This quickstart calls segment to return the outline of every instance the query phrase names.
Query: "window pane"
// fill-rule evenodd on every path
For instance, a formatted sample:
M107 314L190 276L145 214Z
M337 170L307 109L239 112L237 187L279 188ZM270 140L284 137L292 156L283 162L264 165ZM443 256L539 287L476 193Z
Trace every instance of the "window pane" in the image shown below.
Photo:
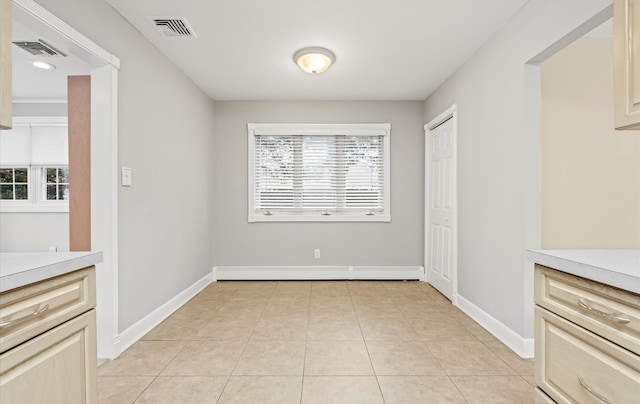
M27 184L19 184L15 186L15 199L18 200L28 200L28 188Z
M293 190L294 186L293 182L294 150L293 138L289 136L261 136L256 138L256 153L255 158L256 164L255 187L256 187L255 200L256 208L267 210L274 208L293 208Z
M59 182L62 183L69 183L69 178L68 180L69 173L69 169L67 168L61 168L58 170L59 178Z
M28 191L28 168L7 168L5 169L0 169L0 183L4 183L3 184L0 190L1 195L0 199L5 200L29 200Z
M57 181L57 169L55 168L48 168L47 167L46 172L47 183L56 183Z
M18 168L20 169L15 169L15 182L18 183L27 183L28 181L28 169L24 168Z
M49 200L56 200L57 198L57 187L54 183L53 185L47 185L46 188L46 194L47 192L46 199Z
M0 183L12 183L13 181L13 169L9 168L10 169L0 169Z
M373 210L383 208L383 178L382 161L383 141L382 137L352 137L345 140L345 157L347 170L345 182L346 192L346 206L356 208L368 208Z
M14 193L13 190L13 185L0 185L0 199L5 200L13 200Z
M367 212L384 210L383 136L311 136L256 136L255 165L255 207L264 211L276 209L319 210L354 209Z
M58 188L58 200L68 200L69 198L69 192L68 185L60 185Z
M335 182L336 174L336 149L335 138L332 136L303 136L302 173L303 194L302 199L303 207L308 208L335 208L337 203L336 198L336 186Z

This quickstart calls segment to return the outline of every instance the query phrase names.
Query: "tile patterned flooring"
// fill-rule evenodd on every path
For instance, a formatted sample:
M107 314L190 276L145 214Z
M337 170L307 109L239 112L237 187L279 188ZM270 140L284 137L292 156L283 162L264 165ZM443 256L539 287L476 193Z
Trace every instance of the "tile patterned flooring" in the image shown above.
M426 283L393 281L362 281L264 282L217 282L209 286L113 361L106 362L98 368L100 403L359 403L533 403L534 361L520 358Z

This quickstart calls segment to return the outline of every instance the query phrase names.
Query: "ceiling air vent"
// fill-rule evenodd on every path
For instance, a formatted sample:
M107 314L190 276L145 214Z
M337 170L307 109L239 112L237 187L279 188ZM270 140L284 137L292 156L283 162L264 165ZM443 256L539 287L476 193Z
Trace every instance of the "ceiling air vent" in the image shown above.
M147 17L157 28L164 36L179 37L196 37L195 33L188 23L184 17Z
M56 49L44 41L40 39L36 41L15 41L12 43L35 56L46 57L53 57L58 56L65 57L66 55Z

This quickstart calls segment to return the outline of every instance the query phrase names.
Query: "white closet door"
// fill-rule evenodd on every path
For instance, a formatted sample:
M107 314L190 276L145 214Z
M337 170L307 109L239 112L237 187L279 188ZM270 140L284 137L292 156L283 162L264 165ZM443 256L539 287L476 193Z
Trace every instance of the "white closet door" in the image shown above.
M428 192L426 206L427 210L426 237L426 256L425 260L427 281L449 299L452 299L454 287L455 255L454 213L455 183L455 152L454 119L450 118L438 126L427 131L427 160L429 175L426 179Z

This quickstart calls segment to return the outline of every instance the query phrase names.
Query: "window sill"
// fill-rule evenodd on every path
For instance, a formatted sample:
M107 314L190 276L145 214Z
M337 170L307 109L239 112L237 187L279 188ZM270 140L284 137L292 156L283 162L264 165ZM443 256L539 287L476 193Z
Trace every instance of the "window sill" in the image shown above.
M248 217L248 223L265 222L391 222L391 216L383 214L370 216L364 215L344 215L334 214L325 216L323 215L293 215L281 214L267 215L255 214Z
M53 205L49 205L43 204L39 205L27 203L28 204L0 204L0 213L69 213L69 208L68 204Z

